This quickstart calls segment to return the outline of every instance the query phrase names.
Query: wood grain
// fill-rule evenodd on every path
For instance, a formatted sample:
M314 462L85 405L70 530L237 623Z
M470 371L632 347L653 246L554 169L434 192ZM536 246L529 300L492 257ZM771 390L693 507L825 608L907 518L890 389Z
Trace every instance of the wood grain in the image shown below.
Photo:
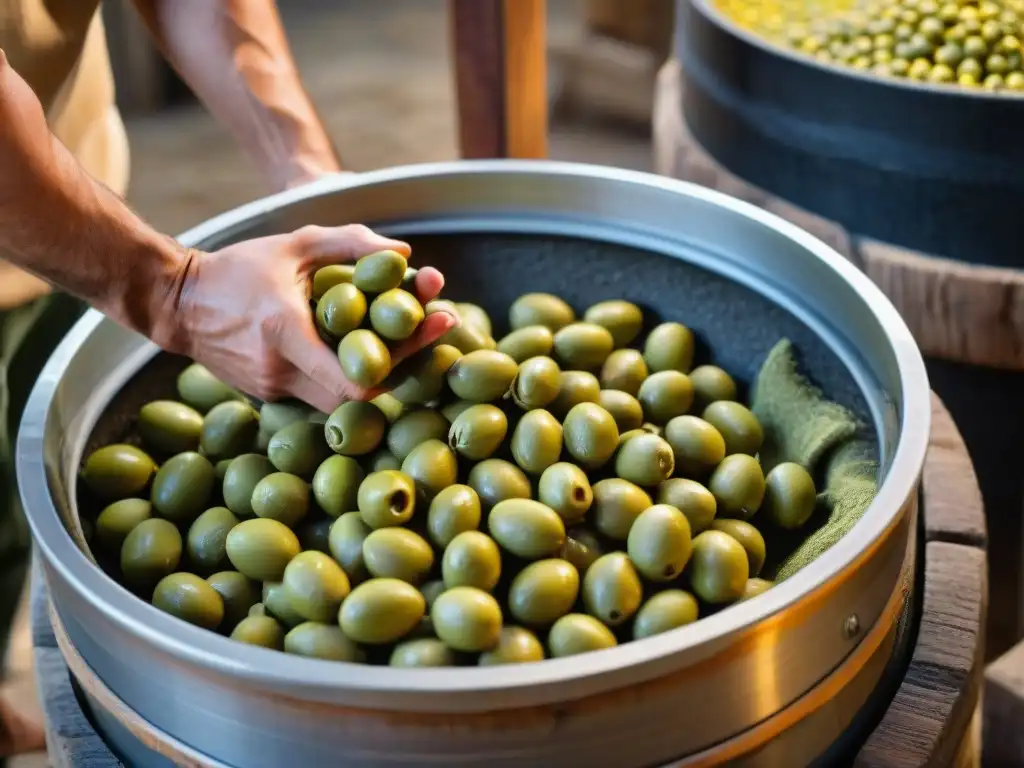
M499 158L542 158L547 156L547 110L548 104L544 0L448 0L457 102L460 151L464 159Z

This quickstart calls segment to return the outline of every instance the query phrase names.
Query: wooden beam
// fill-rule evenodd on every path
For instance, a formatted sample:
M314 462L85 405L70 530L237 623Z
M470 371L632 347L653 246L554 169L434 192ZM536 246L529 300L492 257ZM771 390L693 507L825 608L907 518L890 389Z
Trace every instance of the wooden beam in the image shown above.
M455 74L460 148L463 158L542 158L547 156L547 116L546 0L449 0L452 48Z

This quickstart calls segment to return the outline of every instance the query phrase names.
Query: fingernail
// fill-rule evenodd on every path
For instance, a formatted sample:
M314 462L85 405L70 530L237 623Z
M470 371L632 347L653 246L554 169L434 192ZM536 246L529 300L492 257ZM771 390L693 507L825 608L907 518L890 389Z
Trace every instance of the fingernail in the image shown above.
M450 330L453 328L461 326L461 318L450 313L446 312L440 313L446 316L448 322L446 330Z

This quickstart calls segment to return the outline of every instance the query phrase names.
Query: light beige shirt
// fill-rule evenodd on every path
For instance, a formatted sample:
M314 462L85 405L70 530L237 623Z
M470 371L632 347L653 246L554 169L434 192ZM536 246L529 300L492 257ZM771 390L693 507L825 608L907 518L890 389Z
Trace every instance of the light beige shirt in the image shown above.
M0 45L14 69L31 86L43 105L52 131L69 149L90 174L121 196L126 192L129 174L129 159L127 137L115 104L114 84L99 7L99 0L0 0ZM48 291L44 283L0 260L0 309L16 306Z

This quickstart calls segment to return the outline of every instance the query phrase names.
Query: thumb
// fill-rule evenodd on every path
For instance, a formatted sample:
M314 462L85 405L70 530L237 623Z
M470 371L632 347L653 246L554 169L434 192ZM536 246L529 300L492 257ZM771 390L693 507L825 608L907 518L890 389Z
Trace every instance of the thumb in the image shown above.
M324 266L345 262L351 262L375 252L385 250L393 250L408 258L412 250L407 243L382 236L363 225L353 224L337 227L307 226L295 232L293 236L304 270L313 271Z

